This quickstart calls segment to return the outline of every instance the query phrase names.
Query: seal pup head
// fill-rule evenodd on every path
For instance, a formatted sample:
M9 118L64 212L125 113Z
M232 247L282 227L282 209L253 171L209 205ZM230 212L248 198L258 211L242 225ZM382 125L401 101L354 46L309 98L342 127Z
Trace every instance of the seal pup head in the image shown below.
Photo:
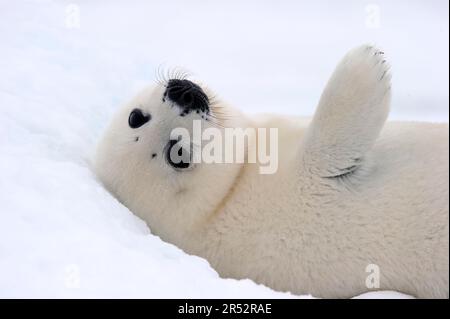
M116 114L99 143L94 161L94 170L107 189L112 193L133 212L145 220L153 232L164 239L186 247L186 237L215 211L230 188L242 164L201 163L193 163L193 157L198 151L194 143L186 144L171 137L173 129L184 128L192 135L194 120L200 120L202 129L214 127L222 131L225 126L229 127L240 126L245 118L222 102L215 100L209 89L184 77L178 77L162 81L142 91L129 102ZM180 155L175 161L171 156L173 153ZM222 117L223 112L227 112L227 120Z

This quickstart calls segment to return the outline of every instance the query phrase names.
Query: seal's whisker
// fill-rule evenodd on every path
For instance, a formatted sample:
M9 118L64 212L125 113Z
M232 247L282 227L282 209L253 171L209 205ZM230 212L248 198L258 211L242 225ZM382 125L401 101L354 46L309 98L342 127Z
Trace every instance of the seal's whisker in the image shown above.
M235 116L231 114L222 112L215 110L213 110L209 113L211 113L218 117L231 119L235 118Z
M213 121L208 121L214 126L215 126L220 129L224 129L227 128L223 125Z
M175 68L171 68L168 72L168 78L171 79L175 79L182 80L186 79L190 76L191 76L190 72L181 67L173 67Z
M225 114L221 114L211 113L211 111L208 115L216 119L225 121L226 120L230 120L234 118L232 116L228 116Z
M208 119L208 123L209 122L213 125L220 128L225 129L226 127L226 126L218 121L220 120L213 117L209 117Z
M212 113L213 114L218 117L221 117L231 119L235 118L235 116L234 115L227 112L223 112L220 110L219 110L212 108L210 114Z
M216 103L212 103L212 105L211 105L214 109L219 110L228 110L227 108L222 105L219 104L219 102L214 102Z
M214 119L223 120L223 118L219 116L212 113L209 113L208 116L214 118Z
M160 85L166 87L168 82L168 80L166 76L166 71L163 65L164 64L160 64L157 69L155 77L156 77L156 82Z

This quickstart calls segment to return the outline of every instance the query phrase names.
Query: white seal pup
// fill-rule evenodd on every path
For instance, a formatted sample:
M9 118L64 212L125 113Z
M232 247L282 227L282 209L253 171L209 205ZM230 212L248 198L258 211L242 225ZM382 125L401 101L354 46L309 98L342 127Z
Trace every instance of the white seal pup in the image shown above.
M212 94L207 88L184 78L173 78L145 90L125 105L115 117L99 143L94 165L95 172L108 190L133 212L146 221L153 233L190 253L206 258L222 277L248 278L277 290L328 298L347 298L375 289L393 290L423 298L449 298L449 153L448 124L394 122L385 124L389 111L391 88L389 68L382 52L371 46L362 46L349 52L340 63L323 92L313 120L276 116L248 117L220 101L212 101ZM175 163L169 155L177 141L170 136L173 129L181 127L192 133L194 120L201 120L204 129L212 127L278 128L278 168L274 174L260 174L258 165L249 163L192 163L192 154ZM246 151L257 146L249 140Z

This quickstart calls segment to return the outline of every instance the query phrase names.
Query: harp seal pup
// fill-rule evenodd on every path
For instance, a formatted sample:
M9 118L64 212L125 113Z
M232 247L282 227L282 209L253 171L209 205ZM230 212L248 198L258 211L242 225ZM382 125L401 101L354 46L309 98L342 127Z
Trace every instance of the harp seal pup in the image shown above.
M207 87L183 78L173 78L144 90L123 107L114 118L99 143L94 163L95 172L107 189L134 213L146 221L153 233L188 252L206 258L222 277L248 278L277 290L328 298L347 298L369 291L373 288L366 283L370 275L379 275L379 285L373 289L398 291L421 298L449 298L449 124L386 122L390 105L391 88L389 67L382 52L375 47L364 45L349 52L339 64L324 90L313 119L304 119L287 116L247 116L221 101L212 101L212 93ZM193 119L200 119L205 127L278 128L278 169L275 174L261 175L256 164L242 163L190 163L189 159L174 164L168 157L168 150L174 144L169 134L176 127L184 127L191 132Z

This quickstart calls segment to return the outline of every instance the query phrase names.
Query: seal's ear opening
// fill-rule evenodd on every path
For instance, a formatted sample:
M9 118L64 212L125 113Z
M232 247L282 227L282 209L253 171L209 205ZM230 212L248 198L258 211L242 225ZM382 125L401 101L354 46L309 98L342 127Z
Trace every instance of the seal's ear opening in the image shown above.
M165 148L165 157L167 162L170 166L176 170L183 170L187 169L191 167L192 159L192 152L182 145L181 141L177 140L171 139L167 144Z

